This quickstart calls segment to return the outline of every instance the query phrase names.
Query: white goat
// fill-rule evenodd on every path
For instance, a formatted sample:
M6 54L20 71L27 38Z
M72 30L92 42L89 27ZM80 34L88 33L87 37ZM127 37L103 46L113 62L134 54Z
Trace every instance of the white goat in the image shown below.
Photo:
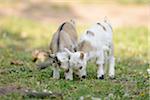
M87 55L87 61L91 59L96 58L96 63L98 67L97 74L97 78L100 79L104 79L104 67L103 69L105 63L109 62L109 76L110 78L114 78L115 74L115 60L114 55L113 38L113 33L111 25L105 20L102 21L97 23L92 26L88 29L86 31L80 39L78 50L81 51L85 52Z

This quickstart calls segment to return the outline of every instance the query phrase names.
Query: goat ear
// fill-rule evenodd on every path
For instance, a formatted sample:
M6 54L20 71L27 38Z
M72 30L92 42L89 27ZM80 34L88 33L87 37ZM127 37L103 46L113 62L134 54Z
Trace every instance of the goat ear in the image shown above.
M50 50L48 50L47 53L51 54L53 52Z
M67 54L71 55L73 53L71 51L66 48L64 49L66 53L67 51Z
M95 34L93 32L89 31L88 30L86 34L89 35L94 36Z
M104 22L108 22L108 19L106 15L103 19Z
M85 55L83 52L80 52L80 58L82 61Z
M76 20L72 19L69 21L74 25L76 25L75 21Z

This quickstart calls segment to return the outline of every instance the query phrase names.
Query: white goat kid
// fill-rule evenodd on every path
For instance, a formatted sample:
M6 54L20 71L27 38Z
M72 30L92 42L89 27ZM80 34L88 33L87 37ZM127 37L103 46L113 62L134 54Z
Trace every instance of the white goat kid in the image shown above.
M97 78L100 79L104 79L104 67L103 69L105 63L109 62L109 76L110 78L114 78L115 74L115 61L114 54L113 41L112 36L113 34L111 25L105 20L103 21L95 24L88 29L87 30L80 39L79 46L79 51L82 51L86 53L87 54L87 58L85 59L89 60L94 58L98 59L96 61L96 63L98 67L97 74Z

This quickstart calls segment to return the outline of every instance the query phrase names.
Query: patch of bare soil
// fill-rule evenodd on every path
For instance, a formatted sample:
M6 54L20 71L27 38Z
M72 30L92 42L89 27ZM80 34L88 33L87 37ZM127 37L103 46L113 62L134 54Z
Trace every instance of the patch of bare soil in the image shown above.
M21 92L21 93L25 92L25 89L21 87L17 86L9 86L5 87L1 87L0 90L0 96L4 95L15 92Z
M55 98L59 99L58 98L61 100L63 99L63 97L61 93L54 93L46 91L42 92L40 92L33 90L25 88L18 86L7 86L5 87L0 87L0 96L9 94L14 93L19 93L23 96L28 96L34 98L32 97L39 98L43 98L48 97Z
M91 5L87 4L73 3L62 4L58 3L44 2L23 2L16 5L17 6L8 7L8 6L4 8L5 7L0 7L0 16L12 16L10 15L18 16L31 19L34 20L40 21L46 23L57 23L61 22L65 20L72 19L76 19L78 23L83 24L88 23L92 23L96 21L98 21L106 16L107 16L110 21L111 21L112 25L118 27L118 26L127 25L134 25L132 26L139 25L146 25L144 26L150 25L150 12L149 14L150 7L147 5L139 5L141 6L135 5L121 5L113 3L103 4Z

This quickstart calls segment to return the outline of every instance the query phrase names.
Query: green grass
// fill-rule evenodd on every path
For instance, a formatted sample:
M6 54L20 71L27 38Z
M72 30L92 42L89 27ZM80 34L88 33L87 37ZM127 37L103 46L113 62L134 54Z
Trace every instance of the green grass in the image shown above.
M72 81L67 81L63 79L63 72L61 80L56 80L51 77L52 72L50 68L45 69L41 71L37 70L35 65L32 61L31 52L36 48L44 49L48 48L49 43L52 35L55 31L58 25L46 25L26 19L19 18L15 17L6 17L0 19L0 87L11 85L16 85L31 88L40 91L47 89L53 92L58 92L63 93L63 98L67 100L71 99L75 100L80 98L82 96L89 100L93 97L98 97L104 99L108 98L108 96L112 100L127 100L131 99L138 100L148 100L149 96L149 76L147 72L147 68L149 68L148 49L149 49L148 44L148 31L147 27L143 26L133 27L121 27L114 30L114 42L115 46L116 66L116 79L112 80L109 79L107 73L104 80L100 80L96 79L96 67L93 63L88 64L88 77L84 80L80 80L76 78ZM28 97L23 97L17 93L14 93L6 95L0 97L2 100L6 100L31 99ZM18 60L23 61L23 66L10 65L11 60ZM82 26L78 25L78 32L81 33L85 30L87 26Z
M116 3L126 5L130 4L133 5L143 5L147 4L147 6L150 2L149 0L106 0L104 1L100 0L102 1L98 0L80 0L80 3L85 4L98 4L111 3Z
M84 4L97 4L112 3L116 3L126 5L130 4L133 5L145 5L146 3L146 5L150 4L150 1L148 0L106 0L104 1L100 0L102 1L98 0L82 0L74 1L62 0L62 3L67 4L68 2ZM14 1L10 0L0 0L0 7L14 7L20 3L28 3L32 4L33 1L23 2L25 1L13 0ZM57 2L55 6L55 4L51 4L52 8L55 8L55 10L68 10L68 6L66 5L64 5L60 7L57 5ZM45 0L46 3L48 0ZM43 0L38 0L41 1Z
M141 4L139 5L144 4L149 4L150 2L149 0L115 0L119 3L124 4Z

